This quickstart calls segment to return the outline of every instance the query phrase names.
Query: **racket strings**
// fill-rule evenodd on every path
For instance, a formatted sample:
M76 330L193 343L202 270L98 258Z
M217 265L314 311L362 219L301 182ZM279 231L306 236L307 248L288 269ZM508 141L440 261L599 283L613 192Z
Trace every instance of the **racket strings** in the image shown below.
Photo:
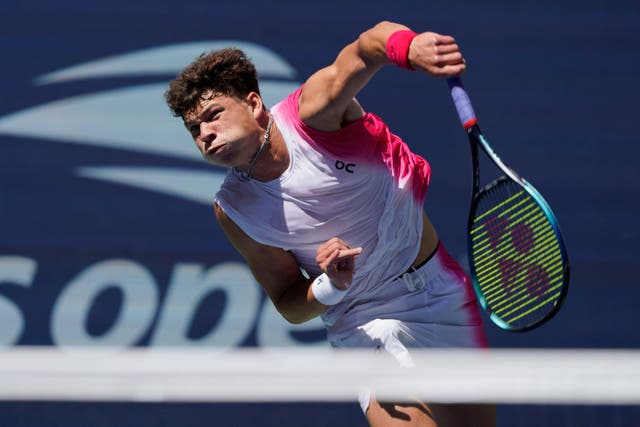
M479 267L475 272L488 275L498 274L500 272L508 275L512 269L517 269L516 266L529 259L531 254L518 252L510 257L514 265L511 269L499 266L497 263L491 262L495 256L495 252L504 253L510 251L506 244L499 245L493 250L490 248L485 248L482 250L478 250L477 255L474 259ZM553 244L556 236L548 232L541 236L537 243L541 246L548 246ZM536 260L538 265L546 266L546 262L550 259L555 259L555 253L551 252L546 252L541 254L540 258ZM516 235L512 232L511 236L513 240L527 238L526 236Z
M553 224L537 201L517 183L507 179L500 179L479 195L470 231L470 240L472 264L478 286L488 308L505 322L515 328L524 327L530 322L530 318L538 318L546 312L551 311L560 297L564 278L563 261Z
M495 250L501 250L510 245L510 241L503 241L494 245L489 235L494 235L501 231L496 229L495 224L485 224L485 226L482 233L477 233L476 239L484 237L489 237L488 239L485 239L485 244L477 247L478 258L486 257L487 258L492 256ZM543 217L538 216L534 206L530 206L530 212L526 213L524 211L520 218L527 227L532 228L541 226L546 219ZM529 231L526 229L514 230L514 223L510 223L504 227L504 230L511 233L512 240L523 243L527 237L525 234ZM553 233L547 237L554 237Z
M540 275L536 276L535 281L531 281L531 276L525 274L521 274L519 279L514 280L509 284L510 292L514 297L519 293L523 293L527 291L534 293L542 285L562 278L562 265L557 265L553 256L549 253L538 265L542 268L546 269L549 275ZM486 298L499 297L499 293L502 292L502 283L494 283L494 286L486 286L483 291ZM501 274L508 277L513 277L518 270L515 266L509 270L494 271L492 274ZM550 280L542 280L547 278ZM499 307L497 303L495 307Z

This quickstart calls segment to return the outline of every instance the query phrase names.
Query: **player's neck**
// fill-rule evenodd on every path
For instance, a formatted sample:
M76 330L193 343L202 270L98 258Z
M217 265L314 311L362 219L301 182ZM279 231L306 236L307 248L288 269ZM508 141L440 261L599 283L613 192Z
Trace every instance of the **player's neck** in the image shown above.
M271 128L269 144L265 146L264 150L256 161L252 177L253 179L264 182L270 181L276 179L282 175L289 165L290 157L286 144L283 137L274 121Z

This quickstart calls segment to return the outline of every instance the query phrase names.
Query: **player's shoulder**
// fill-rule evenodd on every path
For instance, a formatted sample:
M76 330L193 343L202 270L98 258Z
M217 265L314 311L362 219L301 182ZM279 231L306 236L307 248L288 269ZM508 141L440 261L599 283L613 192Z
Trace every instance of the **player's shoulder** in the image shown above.
M264 249L268 246L253 238L238 225L229 214L228 215L218 203L214 203L214 212L219 225L232 243L244 256L249 252L260 253L264 253Z
M214 203L214 212L218 223L229 240L233 245L245 258L249 255L254 254L259 251L258 249L261 245L242 230L224 210L218 203Z
M345 110L333 110L328 108L311 113L301 111L299 117L301 121L314 130L322 132L337 132L346 126L361 119L366 113L355 98L354 98Z
M215 215L218 220L219 221L223 220L224 221L229 220L228 216L225 212L216 201L213 205Z
M247 236L241 229L225 211L220 205L220 204L216 202L213 204L215 217L225 233L229 234L230 233L237 235L241 234Z

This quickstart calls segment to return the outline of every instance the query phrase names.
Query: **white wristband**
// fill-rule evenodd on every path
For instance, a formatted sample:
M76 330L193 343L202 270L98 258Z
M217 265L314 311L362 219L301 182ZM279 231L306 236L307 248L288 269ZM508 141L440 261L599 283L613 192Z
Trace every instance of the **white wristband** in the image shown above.
M312 292L317 301L325 305L335 305L343 299L347 292L347 290L338 289L333 283L327 274L324 273L316 277L311 286Z

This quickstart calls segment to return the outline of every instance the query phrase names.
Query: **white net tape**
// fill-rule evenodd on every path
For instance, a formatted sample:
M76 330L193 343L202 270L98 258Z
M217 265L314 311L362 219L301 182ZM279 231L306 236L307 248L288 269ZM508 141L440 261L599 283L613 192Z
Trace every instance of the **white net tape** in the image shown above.
M182 349L132 349L118 352L86 349L17 348L0 352L0 400L103 401L155 402L206 401L239 402L354 401L362 387L372 387L380 399L402 400L411 394L432 402L473 402L583 404L640 404L640 350L514 350L498 349L487 351L457 350L426 350L413 352L415 368L399 368L390 358L374 354L370 351L342 351L296 348L232 350L226 351Z

